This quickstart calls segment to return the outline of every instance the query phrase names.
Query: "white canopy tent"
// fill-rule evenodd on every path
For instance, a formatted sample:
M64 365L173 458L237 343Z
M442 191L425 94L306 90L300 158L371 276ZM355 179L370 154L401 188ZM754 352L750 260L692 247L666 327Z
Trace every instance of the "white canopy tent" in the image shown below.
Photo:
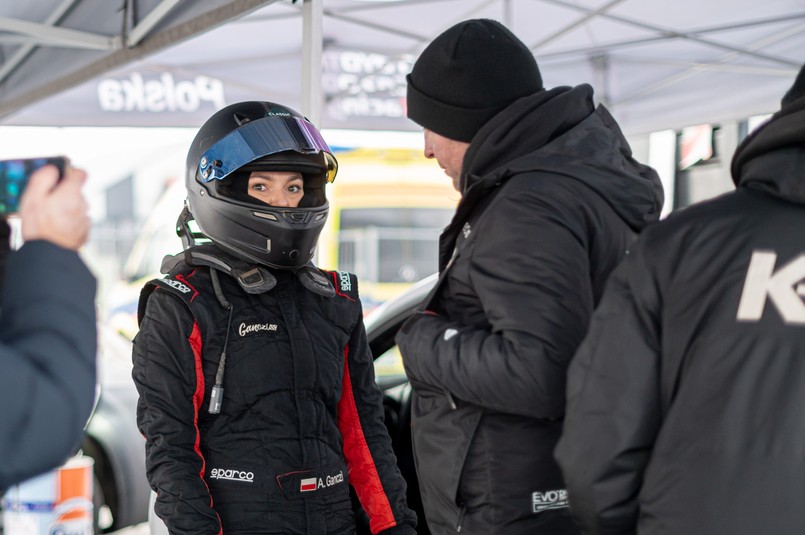
M380 129L414 129L404 114L405 76L419 52L444 29L465 18L486 17L502 21L533 49L547 86L591 83L626 131L632 134L746 117L773 111L805 59L805 0L495 0L32 0L0 4L0 123L10 125L199 126L216 108L243 99L274 100L298 109L325 128Z

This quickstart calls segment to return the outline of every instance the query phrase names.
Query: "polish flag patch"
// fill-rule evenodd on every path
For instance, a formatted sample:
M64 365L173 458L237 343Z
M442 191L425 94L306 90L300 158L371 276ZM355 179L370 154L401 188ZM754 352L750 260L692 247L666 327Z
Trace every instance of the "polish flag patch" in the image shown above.
M300 492L316 491L317 487L317 478L308 478L300 480Z

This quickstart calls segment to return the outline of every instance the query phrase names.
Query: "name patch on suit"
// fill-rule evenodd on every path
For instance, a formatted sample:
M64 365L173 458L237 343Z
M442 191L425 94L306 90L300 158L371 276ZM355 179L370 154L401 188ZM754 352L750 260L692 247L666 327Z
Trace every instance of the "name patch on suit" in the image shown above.
M254 334L268 332L276 332L278 328L277 324L269 323L262 323L251 324L241 323L238 328L238 333L242 338L250 334Z
M300 492L306 492L315 491L319 489L330 487L337 484L344 483L343 470L337 474L331 475L327 475L324 477L317 477L301 479L300 482Z

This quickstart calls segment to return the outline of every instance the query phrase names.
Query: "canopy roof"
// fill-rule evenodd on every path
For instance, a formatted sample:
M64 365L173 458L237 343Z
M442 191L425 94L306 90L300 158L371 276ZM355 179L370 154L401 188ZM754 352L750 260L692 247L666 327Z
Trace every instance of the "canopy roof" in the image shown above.
M198 126L218 107L247 98L276 101L308 114L326 128L415 129L404 113L405 76L420 51L440 32L460 20L485 17L502 21L533 50L547 87L590 83L628 134L746 117L775 111L805 58L805 0L460 0L86 0L29 0L0 3L0 122L10 125L99 125ZM322 71L309 66L309 62L322 63ZM302 97L315 94L311 104Z

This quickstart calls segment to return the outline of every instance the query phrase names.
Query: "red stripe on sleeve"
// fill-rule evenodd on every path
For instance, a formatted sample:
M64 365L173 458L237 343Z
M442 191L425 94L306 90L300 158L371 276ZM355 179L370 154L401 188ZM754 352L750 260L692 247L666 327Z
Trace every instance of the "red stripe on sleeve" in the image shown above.
M387 496L384 490L372 456L365 438L356 405L350 376L348 359L349 347L347 346L344 351L345 368L342 389L342 395L337 407L338 419L338 424L344 440L344 454L347 461L349 478L363 506L370 518L370 529L373 534L397 525Z
M194 410L194 427L196 431L196 437L194 443L194 450L202 460L202 467L199 476L203 479L206 468L206 462L200 450L200 431L198 425L199 412L203 401L205 385L204 377L202 367L202 360L201 356L202 342L200 330L197 323L194 323L192 331L188 341L193 351L196 380L196 387L192 398Z
M194 410L194 427L196 431L196 435L194 443L194 450L201 460L202 465L199 476L206 486L204 479L204 475L206 470L206 461L200 449L200 432L198 424L199 413L203 402L205 389L205 383L202 366L202 340L200 330L197 323L194 323L192 331L188 340L193 352L196 377L196 387L192 399ZM210 494L210 507L213 507L212 497ZM223 535L222 527L217 535Z

